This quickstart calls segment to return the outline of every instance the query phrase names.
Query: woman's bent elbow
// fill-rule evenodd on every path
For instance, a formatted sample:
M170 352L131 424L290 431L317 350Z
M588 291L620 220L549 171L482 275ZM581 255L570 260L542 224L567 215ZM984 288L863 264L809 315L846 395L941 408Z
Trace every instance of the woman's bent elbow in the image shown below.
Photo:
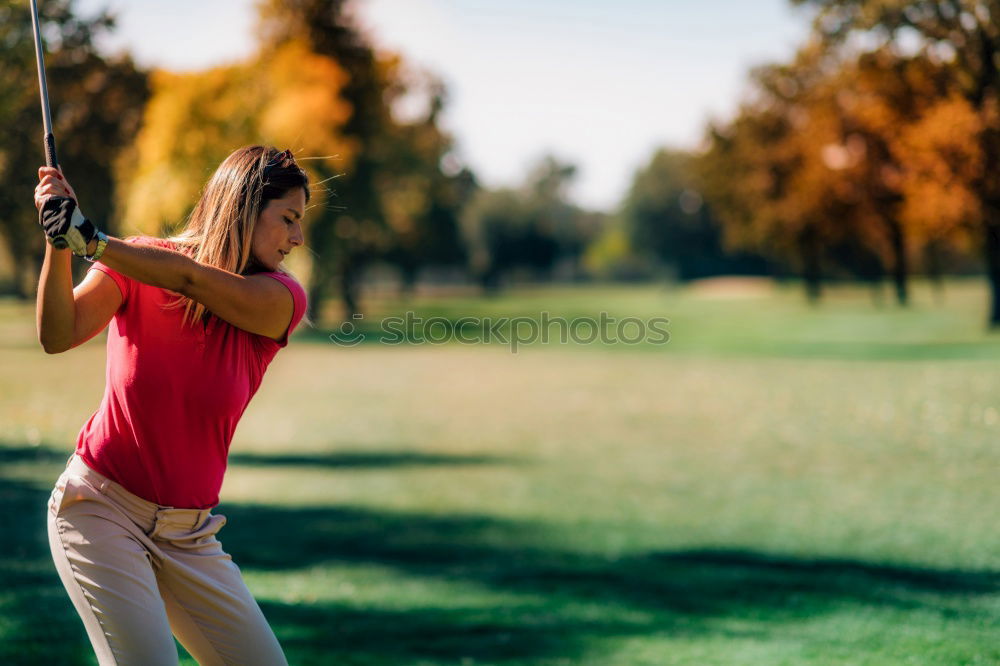
M69 342L62 340L52 340L39 336L39 342L46 354L58 354L69 350L72 346L71 342Z

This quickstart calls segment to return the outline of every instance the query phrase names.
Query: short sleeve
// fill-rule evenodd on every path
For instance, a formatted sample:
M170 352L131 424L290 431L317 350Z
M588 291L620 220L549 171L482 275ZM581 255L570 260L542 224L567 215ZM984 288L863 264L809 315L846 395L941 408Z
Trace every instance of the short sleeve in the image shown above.
M124 307L128 301L131 291L132 280L104 264L100 262L96 262L88 269L88 273L92 271L98 271L104 273L114 281L122 295L122 302L120 307Z
M282 340L276 342L281 348L287 345L289 337L304 317L307 307L307 297L305 291L298 281L289 274L280 272L269 272L264 274L280 282L288 289L292 296L293 300L293 311L289 326L285 335Z
M122 274L99 261L97 261L87 271L97 270L102 272L109 276L115 283L118 287L122 295L122 305L124 307L134 289L134 280ZM172 249L176 248L169 240L146 236L134 236L124 239L126 242L138 245L150 245Z

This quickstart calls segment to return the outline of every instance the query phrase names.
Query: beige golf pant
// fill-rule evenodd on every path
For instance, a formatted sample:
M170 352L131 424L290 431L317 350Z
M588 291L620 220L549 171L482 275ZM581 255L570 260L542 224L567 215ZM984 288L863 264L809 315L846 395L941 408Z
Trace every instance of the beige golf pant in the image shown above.
M57 481L49 502L48 531L53 558L61 579L84 624L101 666L116 664L128 666L177 666L178 656L172 633L202 666L227 664L272 666L287 664L274 634L241 577L241 573L215 536L225 523L225 517L206 510L168 508L143 500L88 467L75 455Z

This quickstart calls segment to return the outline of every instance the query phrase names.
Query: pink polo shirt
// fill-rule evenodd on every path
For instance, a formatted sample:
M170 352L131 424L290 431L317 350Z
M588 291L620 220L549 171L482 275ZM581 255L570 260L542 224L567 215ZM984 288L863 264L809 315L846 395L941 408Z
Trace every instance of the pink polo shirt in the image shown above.
M108 327L106 389L100 406L78 435L76 452L89 467L124 486L130 492L157 504L181 508L211 508L217 504L233 433L248 403L260 385L266 368L287 339L280 342L242 330L213 316L208 324L182 325L183 308L167 309L162 307L177 298L176 293L141 283L97 262L90 270L100 270L112 278L122 293L122 303ZM288 287L295 305L288 333L301 321L306 309L306 293L296 280L280 272L264 273ZM172 248L172 242L142 236L130 241Z

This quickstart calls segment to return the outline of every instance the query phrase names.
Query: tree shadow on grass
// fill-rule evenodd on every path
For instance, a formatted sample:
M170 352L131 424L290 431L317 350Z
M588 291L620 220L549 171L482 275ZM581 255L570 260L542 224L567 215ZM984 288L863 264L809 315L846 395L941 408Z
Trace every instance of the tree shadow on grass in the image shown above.
M293 454L276 454L234 453L229 456L229 463L234 465L255 466L303 466L329 468L382 468L405 467L462 466L513 464L521 462L515 459L484 455L440 454L401 450L403 451L345 451Z
M352 663L365 664L464 663L468 660L478 663L537 663L541 660L561 659L563 663L577 663L603 638L641 634L651 629L648 623L629 619L605 620L577 618L535 607L506 606L501 608L461 607L413 607L402 610L367 608L338 603L290 604L265 601L260 606L293 664L331 664Z
M82 626L59 580L50 556L45 527L46 507L49 491L32 484L0 477L0 532L3 542L0 552L0 664L65 664L71 666L93 663L90 645Z
M485 455L432 453L410 450L385 451L347 450L325 452L274 454L246 453L233 452L228 459L231 465L271 467L299 466L354 469L367 468L504 465L523 464L523 459ZM23 463L65 463L72 450L57 450L43 446L7 446L0 443L0 465Z
M869 563L857 560L829 558L806 559L741 549L699 549L649 552L614 559L563 549L552 543L552 527L505 521L489 517L417 515L355 508L290 509L239 505L220 508L231 519L232 531L221 536L227 549L242 567L273 571L288 571L330 563L373 564L390 567L410 576L472 586L542 600L557 617L566 609L587 606L603 608L614 619L602 631L644 632L653 629L718 634L720 618L754 618L762 633L780 632L787 622L849 609L930 610L977 621L986 619L968 599L1000 592L1000 573L937 569ZM560 635L565 651L588 642L593 627L561 617ZM637 611L655 619L637 626L625 620ZM510 617L511 609L497 609L494 621ZM531 618L511 623L516 627L533 624ZM396 630L407 633L410 629L396 624Z
M65 463L73 449L58 450L42 446L8 446L0 442L0 466L9 464L24 463Z
M1000 573L895 566L848 559L821 558L805 559L745 549L684 549L644 552L611 559L565 547L558 540L557 526L472 515L429 515L350 507L312 508L233 504L218 508L231 520L219 537L243 570L309 576L308 568L326 565L376 565L429 584L446 583L451 591L416 601L393 597L380 602L350 603L336 599L315 603L283 603L271 600L262 604L294 664L350 662L396 664L427 660L452 663L468 657L492 663L595 659L608 638L653 635L702 636L721 641L749 637L762 641L787 634L793 623L836 612L911 611L985 627L993 620L976 600L1000 592ZM87 639L50 562L44 524L47 488L0 477L0 500L5 508L0 524L6 545L0 554L0 664L91 663Z

